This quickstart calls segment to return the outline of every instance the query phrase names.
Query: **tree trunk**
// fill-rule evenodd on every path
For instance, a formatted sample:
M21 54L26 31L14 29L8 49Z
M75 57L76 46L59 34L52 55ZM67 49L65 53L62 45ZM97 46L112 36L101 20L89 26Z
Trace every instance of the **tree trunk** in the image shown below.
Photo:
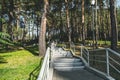
M70 24L69 13L69 9L68 0L65 0L66 6L66 17L68 30L68 34L69 44L71 48L71 31Z
M62 41L64 34L63 29L63 25L62 12L62 2L60 5L60 40ZM63 0L61 0L61 1L62 1Z
M115 0L110 0L110 11L111 25L111 49L116 50L117 46L117 31L116 20L115 17L116 19L115 14L115 4L114 6Z
M44 0L44 12L42 16L41 25L39 37L39 56L44 56L46 52L46 41L45 37L46 33L46 23L47 17L46 19L48 7L48 0Z
M98 25L97 18L98 20L97 13L97 0L96 0L95 7L96 5L96 9L95 14L96 14L95 19L95 29L96 33L95 40L95 48L98 48L98 33L99 35L98 30Z
M85 43L85 25L84 27L85 23L85 21L84 17L85 19L84 10L84 0L82 0L82 40L84 45Z
M14 26L11 25L14 18L14 1L12 0L10 0L9 13L9 17L8 28L8 32L11 37L11 40L13 40L13 34L12 27Z
M0 32L2 32L2 15L3 7L4 3L3 5L3 0L2 1L0 14Z
M0 32L2 32L2 13L0 11Z

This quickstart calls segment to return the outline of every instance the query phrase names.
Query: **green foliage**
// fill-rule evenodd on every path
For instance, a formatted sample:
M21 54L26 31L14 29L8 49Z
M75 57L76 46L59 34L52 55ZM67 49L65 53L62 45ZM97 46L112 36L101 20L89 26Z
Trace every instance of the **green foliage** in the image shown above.
M0 32L0 44L9 45L14 45L11 43L10 36L10 35L6 33Z
M58 47L64 47L66 45L64 44L57 44Z
M4 18L0 18L0 22L5 23L5 19Z

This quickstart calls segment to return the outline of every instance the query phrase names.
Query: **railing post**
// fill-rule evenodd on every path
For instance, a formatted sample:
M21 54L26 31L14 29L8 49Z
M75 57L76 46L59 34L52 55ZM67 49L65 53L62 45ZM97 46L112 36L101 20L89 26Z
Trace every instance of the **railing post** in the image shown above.
M66 49L66 45L65 43L65 47Z
M90 60L89 56L91 56L89 54L89 50L88 52L88 66L90 66Z
M49 56L49 60L51 63L52 55L51 46L49 52L50 53Z
M48 50L48 56L47 60L48 58L47 62L47 66L46 64L47 68L46 78L47 77L46 79L48 80L49 78L49 73L50 61L49 62L50 58L50 47Z
M74 54L75 52L75 44L73 44L74 46Z
M107 72L107 76L111 76L109 74L109 56L108 49L106 49L106 60Z
M81 44L81 57L84 57L82 56L83 52L82 54L82 48L83 46Z

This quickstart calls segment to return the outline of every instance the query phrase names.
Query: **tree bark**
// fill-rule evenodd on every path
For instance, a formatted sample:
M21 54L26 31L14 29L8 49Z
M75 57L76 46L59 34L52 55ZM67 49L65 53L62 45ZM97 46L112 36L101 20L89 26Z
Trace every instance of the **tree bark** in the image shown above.
M84 2L85 4L84 0L82 0L82 40L84 45L85 43L85 25L84 27L85 23L85 19L84 10Z
M71 29L70 24L69 13L69 9L68 0L65 0L66 6L66 17L68 30L68 34L69 44L71 48Z
M3 7L4 3L3 5L3 0L0 2L2 2L1 6L0 17L0 32L2 32L2 15Z
M8 28L8 33L11 37L11 40L13 40L13 34L12 25L11 25L14 18L14 1L12 0L8 1L10 2L9 11L9 17L8 26L7 30Z
M2 13L0 11L0 32L2 32Z
M96 0L95 7L96 7L95 14L96 14L95 17L95 29L96 33L95 40L95 47L97 50L98 46L98 33L99 35L98 30L98 26L97 22L98 24L97 19L98 19L97 16L97 0Z
M110 0L110 12L111 26L111 49L116 50L117 48L117 31L116 20L115 17L116 19L115 14L115 4L114 6L115 0Z
M47 17L46 19L48 8L48 0L44 0L44 11L42 16L41 25L39 36L39 56L44 56L46 52L46 37L45 39L46 31L46 25Z
M60 40L62 40L64 35L63 30L63 25L62 12L62 0L61 0L60 9Z

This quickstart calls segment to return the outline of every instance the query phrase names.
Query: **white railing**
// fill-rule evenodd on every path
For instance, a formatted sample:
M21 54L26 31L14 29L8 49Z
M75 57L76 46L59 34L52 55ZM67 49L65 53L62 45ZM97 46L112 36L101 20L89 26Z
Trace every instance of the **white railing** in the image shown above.
M73 52L75 53L76 49L75 51L75 45L72 41L71 46L72 47L70 47Z
M43 61L42 66L40 70L40 72L37 80L49 80L49 65L50 53L50 48L48 47Z
M81 46L81 57L86 66L89 66L89 53L88 49L83 46Z
M120 80L120 75L119 77L120 73L120 54L108 48L104 49L100 49L92 50L91 51L86 49L84 46L81 46L81 57L86 66L103 75L108 79L111 80L116 80L114 79L119 80Z

